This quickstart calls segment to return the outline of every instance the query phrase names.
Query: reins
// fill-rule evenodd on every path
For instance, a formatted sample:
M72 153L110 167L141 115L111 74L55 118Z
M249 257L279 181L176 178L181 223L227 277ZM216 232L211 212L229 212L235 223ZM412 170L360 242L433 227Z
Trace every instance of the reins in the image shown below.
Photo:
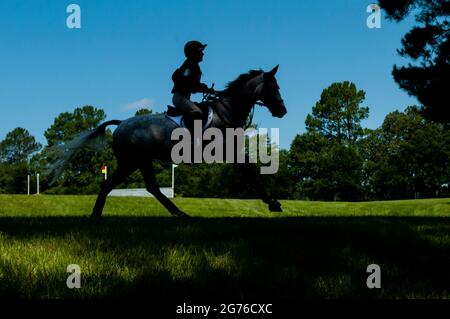
M218 105L219 103L223 106L221 107L226 110L228 114L232 114L234 113L222 99L223 98L219 95L211 93L207 93L203 94L203 101L208 101L212 102L212 106L216 111L221 120L228 126L233 127L237 126L236 125L230 121L224 118L223 114L219 111L217 107L214 107L214 103L215 101ZM252 125L254 114L255 107L256 105L261 106L265 106L265 104L261 102L257 101L251 106L251 109L244 124L244 130L245 130ZM214 83L212 87L213 88L214 87Z

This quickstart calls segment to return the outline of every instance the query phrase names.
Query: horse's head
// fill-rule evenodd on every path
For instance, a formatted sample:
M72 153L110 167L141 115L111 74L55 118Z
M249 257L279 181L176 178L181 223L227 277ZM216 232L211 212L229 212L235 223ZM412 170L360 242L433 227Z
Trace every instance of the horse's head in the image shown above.
M284 116L287 112L283 99L281 98L280 91L275 75L278 69L278 65L269 72L264 72L261 74L255 89L255 96L256 100L260 100L268 108L272 115L280 118Z
M272 115L281 118L287 113L283 100L281 97L278 84L275 75L279 67L277 66L269 72L265 72L261 70L252 70L247 73L241 75L235 80L229 83L224 91L219 92L219 97L224 98L229 109L234 109L233 114L242 121L242 118L246 119L253 106L259 101L268 108Z

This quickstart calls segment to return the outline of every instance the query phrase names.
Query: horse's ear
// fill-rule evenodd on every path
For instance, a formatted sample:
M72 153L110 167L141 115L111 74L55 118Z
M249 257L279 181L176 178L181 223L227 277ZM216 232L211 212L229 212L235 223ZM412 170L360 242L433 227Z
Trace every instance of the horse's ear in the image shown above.
M279 65L278 65L272 69L269 73L270 74L274 76L277 72Z

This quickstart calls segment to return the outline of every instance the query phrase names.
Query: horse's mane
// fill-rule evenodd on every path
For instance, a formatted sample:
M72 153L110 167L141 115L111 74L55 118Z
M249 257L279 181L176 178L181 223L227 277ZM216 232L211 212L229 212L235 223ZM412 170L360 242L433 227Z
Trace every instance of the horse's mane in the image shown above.
M225 90L221 92L228 95L233 96L234 96L241 93L244 84L250 80L258 75L259 75L263 72L260 68L260 70L250 70L249 72L239 75L238 78L230 82L226 85Z

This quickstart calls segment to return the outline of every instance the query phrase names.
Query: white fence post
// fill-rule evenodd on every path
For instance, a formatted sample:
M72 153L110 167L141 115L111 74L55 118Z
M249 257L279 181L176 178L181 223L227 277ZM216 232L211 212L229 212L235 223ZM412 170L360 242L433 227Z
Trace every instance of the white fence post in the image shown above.
M174 171L177 166L178 168L178 165L174 164L172 164L172 198L176 197L175 196L174 187Z

